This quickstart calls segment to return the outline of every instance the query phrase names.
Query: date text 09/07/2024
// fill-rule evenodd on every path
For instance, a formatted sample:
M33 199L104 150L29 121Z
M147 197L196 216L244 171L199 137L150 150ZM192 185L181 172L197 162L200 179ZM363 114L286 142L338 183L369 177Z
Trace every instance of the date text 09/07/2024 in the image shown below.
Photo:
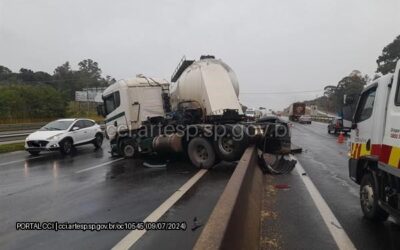
M84 223L72 222L74 223L53 221L54 222L16 222L16 230L50 230L55 231L70 230L91 231L114 230L183 230L183 231L187 229L187 222L117 222L95 223Z

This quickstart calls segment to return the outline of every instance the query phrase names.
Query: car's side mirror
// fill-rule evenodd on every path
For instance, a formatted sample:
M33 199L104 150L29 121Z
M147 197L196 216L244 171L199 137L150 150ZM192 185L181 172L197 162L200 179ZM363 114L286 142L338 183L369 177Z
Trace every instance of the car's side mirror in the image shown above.
M78 126L74 126L72 129L72 131L76 131L80 129Z

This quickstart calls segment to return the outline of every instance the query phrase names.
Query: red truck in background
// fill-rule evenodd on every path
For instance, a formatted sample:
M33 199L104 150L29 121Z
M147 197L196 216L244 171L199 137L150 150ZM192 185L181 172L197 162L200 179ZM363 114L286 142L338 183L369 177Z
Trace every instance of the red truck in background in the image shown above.
M303 115L305 115L306 104L303 102L297 102L292 104L291 104L289 108L289 120L292 121L299 121L299 118Z

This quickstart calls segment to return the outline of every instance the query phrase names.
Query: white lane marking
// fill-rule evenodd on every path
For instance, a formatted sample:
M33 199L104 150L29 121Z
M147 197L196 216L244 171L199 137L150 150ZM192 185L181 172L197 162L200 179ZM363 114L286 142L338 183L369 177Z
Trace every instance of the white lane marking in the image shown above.
M335 241L339 249L356 249L354 245L345 231L331 210L326 202L321 195L308 175L302 175L306 172L299 162L295 157L291 155L291 157L297 161L296 167L295 167L302 180L306 187L316 206L324 221Z
M103 167L109 164L119 161L124 159L125 158L121 158L117 159L107 162L94 166L80 170L75 172L76 174L89 171L97 168Z
M45 156L41 156L32 158L18 160L2 163L0 163L0 166L3 166L15 163L23 162L28 161L34 159L42 158Z
M173 194L146 218L143 222L155 222L159 220L163 214L167 212L190 188L208 171L205 169L201 169L190 179ZM116 250L126 250L130 248L134 244L146 233L146 230L134 230L129 233L118 243L111 249Z

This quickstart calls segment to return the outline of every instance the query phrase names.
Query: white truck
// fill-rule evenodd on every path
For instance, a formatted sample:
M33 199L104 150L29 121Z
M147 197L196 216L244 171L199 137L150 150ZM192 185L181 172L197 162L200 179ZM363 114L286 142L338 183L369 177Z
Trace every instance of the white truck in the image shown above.
M182 59L171 78L172 86L167 80L145 77L140 75L133 79L120 81L108 87L103 93L104 107L99 110L105 116L106 136L110 141L113 154L121 155L125 157L133 157L139 154L166 154L186 152L192 163L197 167L208 168L212 166L219 160L232 161L238 160L249 143L258 143L264 151L279 154L287 154L290 150L290 137L286 122L275 121L259 123L247 123L239 102L239 85L235 74L229 66L211 56L202 56L198 61ZM267 141L260 138L267 138Z
M364 89L360 96L354 116L351 134L351 146L349 164L349 170L350 178L360 185L360 201L362 210L365 217L374 220L382 221L387 219L390 214L399 221L400 217L400 104L400 62L398 62L394 74L388 74L375 80Z

